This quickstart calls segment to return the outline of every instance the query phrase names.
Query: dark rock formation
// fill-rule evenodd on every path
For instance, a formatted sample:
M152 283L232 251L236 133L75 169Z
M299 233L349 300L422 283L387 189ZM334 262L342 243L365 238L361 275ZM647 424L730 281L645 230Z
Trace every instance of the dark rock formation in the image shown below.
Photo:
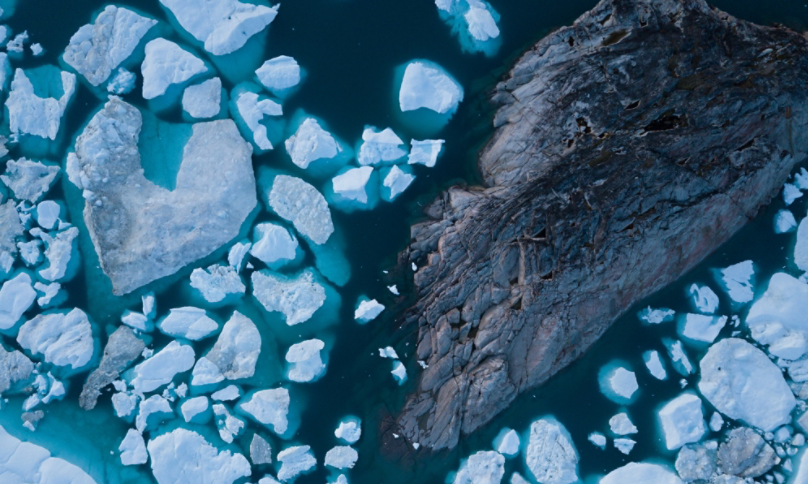
M430 365L397 421L397 434L435 449L455 446L461 434L474 431L508 406L518 394L541 383L580 356L633 303L678 278L745 225L779 190L796 160L803 159L808 145L808 42L788 29L759 27L710 8L703 0L604 0L570 27L558 30L531 48L497 87L492 99L501 105L495 117L496 132L478 162L487 187L451 189L426 210L432 220L413 226L408 258L421 267L414 277L419 297L409 319L419 323L418 357Z
M101 389L110 384L140 356L145 347L145 343L139 338L134 333L129 327L121 326L111 334L104 350L103 356L98 368L90 374L82 389L79 399L80 406L86 410L90 410L94 408L100 395Z

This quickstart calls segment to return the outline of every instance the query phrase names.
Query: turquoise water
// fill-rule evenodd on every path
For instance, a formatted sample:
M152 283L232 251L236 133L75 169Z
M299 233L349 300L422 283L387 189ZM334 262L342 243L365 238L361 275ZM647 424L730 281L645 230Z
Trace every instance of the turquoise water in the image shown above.
M428 135L446 139L445 149L435 168L416 167L414 184L392 204L382 203L372 211L347 213L331 210L341 239L338 245L350 265L351 279L335 289L343 303L319 327L286 331L248 295L239 304L211 310L222 322L235 308L261 323L264 356L250 385L272 388L284 379L278 363L289 344L314 336L324 340L330 349L327 374L317 383L294 386L293 404L301 413L301 426L293 441L311 445L322 466L296 483L324 483L330 474L322 465L322 457L336 442L332 434L340 419L353 414L363 419L363 437L355 446L360 456L355 468L347 472L350 483L440 483L472 452L489 449L501 427L511 427L524 434L534 419L551 413L568 428L581 456L580 475L603 474L627 462L655 458L672 460L674 455L663 450L655 422L655 406L681 392L676 378L662 383L647 377L641 354L653 348L664 354L661 337L676 337L673 325L641 326L632 312L620 320L586 356L545 385L520 397L513 406L477 433L464 439L455 451L431 455L422 451L417 462L393 462L379 453L378 423L385 414L397 414L419 374L412 357L416 328L399 327L401 311L411 302L409 268L396 268L396 256L409 240L409 225L420 218L420 209L444 188L456 182L478 183L474 163L477 151L491 134L491 112L486 93L528 45L554 28L570 23L595 1L492 0L501 18L502 43L495 56L465 54L431 1L309 0L283 3L258 52L246 57L262 60L281 55L292 55L308 72L300 90L283 103L286 117L301 109L327 122L331 132L351 146L359 139L364 126L391 127L406 141L427 134L399 115L394 87L396 68L412 59L425 58L440 64L463 85L466 97L452 121L439 132ZM114 416L107 392L91 413L79 409L76 402L84 376L75 379L65 400L43 407L47 414L34 434L21 427L18 413L23 398L13 398L0 412L0 424L16 436L44 446L88 472L98 482L153 482L148 466L121 467L116 447L130 426ZM758 282L784 266L794 235L773 236L771 219L781 199L689 275L636 306L655 305L685 312L688 308L684 288L692 282L713 283L709 269L753 258L758 265ZM27 29L33 42L40 42L47 52L40 58L27 55L13 66L26 68L57 63L71 35L106 4L94 1L21 0L8 23L16 33ZM597 379L599 368L618 357L629 363L640 377L641 393L628 412L641 432L633 437L638 443L628 457L610 447L604 452L585 441L590 431L608 431L608 420L620 407L599 394ZM85 265L78 277L64 287L71 296L63 306L85 308L102 333L116 326L122 309L137 309L140 292L125 298L112 297L108 282L97 268L90 240L83 236L81 251ZM720 1L715 5L743 18L764 23L779 22L799 29L808 26L808 8L796 1L758 2ZM101 101L82 83L62 123L62 134L53 150L61 157ZM154 285L161 316L170 308L188 304L187 280L191 267ZM361 294L380 300L388 309L374 321L361 327L353 321L354 303ZM399 387L390 375L391 362L379 359L377 348L393 345L407 365L410 380ZM282 169L304 177L281 148L253 158L258 175L262 168ZM71 221L80 225L82 201L65 179L47 194L50 199L68 199ZM153 143L150 160L156 168L145 175L168 188L177 167L155 162L158 154L169 160L172 149L157 149ZM162 20L167 18L156 0L118 2ZM522 457L507 461L506 480L514 469L527 476ZM160 120L175 123L183 121L177 108L158 113ZM187 133L155 130L169 138L165 146L174 147ZM139 95L139 87L124 99L144 110L150 107ZM246 452L253 425L230 449ZM807 212L801 198L792 208L798 220ZM194 265L205 266L222 259L223 250ZM240 80L238 71L224 82L227 92ZM252 224L273 219L265 211L253 215ZM403 296L396 298L384 287L395 283ZM209 423L205 435L220 446ZM722 314L730 314L729 306L722 294ZM315 256L308 254L303 266L315 265ZM255 469L252 481L257 481L265 469ZM197 355L213 343L197 344ZM16 147L13 158L30 153ZM155 348L170 339L156 337ZM283 442L275 438L273 448L276 452ZM179 34L169 34L170 39L183 41ZM690 377L688 387L692 389L697 377ZM701 356L690 350L691 361Z

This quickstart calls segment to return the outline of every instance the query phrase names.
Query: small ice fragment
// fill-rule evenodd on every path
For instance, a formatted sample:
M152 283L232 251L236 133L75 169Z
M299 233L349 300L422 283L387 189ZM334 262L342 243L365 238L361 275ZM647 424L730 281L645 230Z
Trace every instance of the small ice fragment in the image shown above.
M695 307L699 312L707 314L713 314L718 309L719 301L718 297L712 289L707 286L700 286L696 284L693 284L689 287L688 292L692 296L692 301Z
M258 422L270 428L278 435L282 435L287 431L288 425L288 417L290 402L290 398L289 391L283 388L260 390L242 398L237 407Z
M719 412L714 412L711 417L709 423L709 428L714 432L719 432L723 426L724 422L722 417Z
M301 81L301 70L299 65L295 59L291 57L282 55L265 61L255 72L262 85L268 90L273 92L280 91L296 86Z
M464 17L467 23L469 34L478 41L484 42L497 37L500 35L500 31L493 16L484 3L478 0L468 0L469 8Z
M228 386L218 391L213 393L211 396L212 399L218 401L230 401L238 399L241 395L241 391L238 386L234 385L228 385Z
M501 431L499 436L495 440L495 450L506 457L511 457L516 455L519 453L520 445L520 439L519 435L515 430L506 428Z
M402 81L399 94L399 104L402 111L412 111L421 108L426 108L441 114L445 114L454 111L462 100L464 95L462 87L439 66L435 64L429 65L419 61L412 61L407 66Z
M39 162L29 160L21 157L18 161L11 160L7 162L5 172L0 178L4 184L10 188L16 198L20 200L26 200L36 204L42 197L51 187L55 181L60 170L58 166L49 165Z
M123 392L119 392L113 395L111 399L116 416L120 418L127 418L132 415L137 405L137 397Z
M53 237L43 232L39 233L39 237L44 241L46 248L44 255L47 261L43 268L39 270L39 274L43 279L53 282L63 282L72 278L76 271L71 266L71 260L75 251L76 240L79 234L78 228L74 227L58 233ZM31 229L32 236L36 229Z
M653 309L649 306L638 313L639 319L649 324L658 324L665 322L673 321L675 315L675 311L665 308Z
M246 287L237 272L232 266L216 265L212 265L206 269L198 268L193 270L190 279L190 286L200 291L203 297L207 302L216 303L223 301L230 297L239 297L244 295Z
M276 477L282 481L289 481L317 466L317 462L311 451L309 446L294 446L284 449L278 453L277 460L282 464Z
M609 423L611 431L617 435L625 435L637 433L638 431L637 427L633 424L626 413L622 412L610 418Z
M669 356L673 364L675 370L684 376L686 376L692 373L693 369L692 365L687 355L684 351L681 341L676 340L662 339L668 351Z
M400 361L396 360L393 365L393 369L391 372L397 382L401 385L407 380L407 373L405 367Z
M137 430L129 429L125 437L119 446L121 463L125 466L145 464L148 460L148 456L144 440L142 436Z
M411 148L408 159L408 164L421 164L429 168L434 167L445 142L444 140L425 140L421 141L412 139L411 142Z
M632 450L636 443L634 440L626 438L619 438L615 439L613 443L615 448L622 453L628 455ZM614 481L623 483L626 481ZM601 481L602 484L604 481Z
M368 127L363 132L362 137L363 143L361 144L357 158L360 165L376 165L389 162L393 162L402 158L408 154L401 146L405 143L395 133L391 128L387 128L381 131L377 131L375 127Z
M699 397L691 393L684 393L667 403L659 410L658 415L663 431L667 449L675 450L689 443L697 442L702 438L706 431L701 401Z
M213 404L212 406L213 412L216 418L216 425L218 429L220 438L226 443L232 443L235 437L239 436L245 428L245 422L231 414L225 405L221 404Z
M153 293L147 293L141 297L143 314L150 319L154 317L156 312L156 308L155 297Z
M49 230L53 229L60 216L61 208L57 202L50 200L46 200L41 202L37 205L35 217L38 225L44 229Z
M778 234L787 233L793 231L797 227L797 223L793 214L791 211L783 209L783 210L778 211L775 217L775 233Z
M306 118L300 125L294 135L285 141L285 147L294 164L303 169L307 169L311 163L321 159L327 159L334 158L342 149L331 134L322 128L316 119L312 118Z
M358 454L356 450L349 446L337 446L328 451L326 454L324 463L327 466L333 467L337 469L348 469L353 468L358 458Z
M190 422L195 418L206 412L209 408L209 402L207 397L203 396L198 396L185 401L181 406L181 412L185 422Z
M107 91L113 94L120 95L128 94L134 90L136 82L136 75L128 70L123 68L118 68L115 74L107 85Z
M55 282L46 285L39 282L35 282L34 287L38 292L43 294L37 299L38 305L43 308L52 305L57 305L66 298L66 294L62 291L60 296L61 284Z
M154 330L154 323L150 321L144 314L127 310L121 315L121 322L130 327L139 331L146 332L150 332Z
M361 420L354 418L347 418L341 421L334 433L336 437L350 444L357 442L361 436Z
M678 328L680 336L690 340L699 342L712 343L726 324L727 320L726 316L719 317L708 315L689 313L681 316L681 320Z
M6 48L8 52L22 53L24 49L24 43L29 40L29 36L27 31L23 31L7 43Z
M248 91L239 94L236 100L236 105L239 114L248 128L253 134L253 140L260 150L269 150L273 149L273 145L269 139L266 126L260 123L265 116L281 116L283 112L281 105L269 99L260 99L258 94Z
M803 195L801 191L794 185L790 183L785 183L783 191L783 198L786 205L787 206L791 205L795 200L799 198Z
M33 240L28 242L18 242L17 245L20 255L20 256L27 266L33 266L39 263L41 259L41 252L39 247L42 241L37 240Z
M379 303L374 299L373 300L360 302L360 303L355 311L355 319L361 323L366 323L376 318L385 308L385 306Z
M219 326L215 321L208 317L205 310L193 307L172 308L167 316L157 323L158 328L165 334L177 338L184 338L194 342L208 337L218 330Z
M35 57L38 57L44 54L44 48L39 43L35 43L30 46L32 53Z
M208 69L203 61L191 53L185 50L175 43L162 38L157 38L147 43L145 49L145 58L141 66L141 70L143 77L143 97L148 100L163 95L171 85L182 83L199 74L205 73Z
M393 286L387 286L388 290L395 295L399 295L399 292L396 285L391 285Z
M719 270L717 275L720 275L719 282L728 294L732 300L738 303L746 303L752 301L754 294L754 288L752 280L755 272L754 265L750 259L733 265L723 269Z
M592 444L604 451L607 443L607 438L602 434L598 432L594 432L588 435L588 439Z
M324 347L324 342L318 339L311 339L291 346L287 352L285 358L289 364L288 376L289 380L297 382L310 382L320 377L324 372L326 368L320 353Z
M250 254L273 268L278 268L297 258L299 250L299 244L296 238L292 235L288 229L276 223L260 223L255 226L254 231L254 242L250 250Z
M621 403L630 400L639 388L635 373L621 366L618 366L612 369L607 368L601 369L600 386L601 390L606 397Z
M343 173L332 178L332 186L334 193L345 199L355 201L364 204L368 202L368 198L367 185L373 172L373 168L368 166L350 169Z
M199 362L206 360L213 363L221 371L221 375L228 379L235 380L252 377L255 372L255 368L261 349L261 336L254 322L238 311L234 311L230 319L226 322L213 347ZM215 372L210 372L210 367L207 372L211 376L216 377ZM194 379L197 371L194 371Z
M415 176L402 170L398 166L394 165L389 171L383 180L382 186L389 190L389 194L386 190L382 196L385 200L392 201L407 189L414 180Z
M150 427L154 427L158 423L174 416L173 411L168 401L160 395L154 395L140 403L138 415L135 420L135 426L138 432L142 433Z
M218 115L221 109L221 104L222 84L220 78L216 77L195 85L189 86L184 90L182 98L182 108L192 117L198 119L204 119L211 118Z
M134 367L134 377L130 384L139 392L151 392L171 382L175 375L190 370L195 364L195 352L191 346L177 341L171 341L170 343L150 358Z
M648 351L643 354L643 358L650 373L659 380L667 380L667 374L658 352L654 350L651 351Z
M241 271L245 257L252 247L252 244L248 242L238 242L232 246L228 253L228 264L239 272Z
M393 348L389 346L387 347L379 350L380 357L384 358L397 359L398 359L398 356L394 348Z

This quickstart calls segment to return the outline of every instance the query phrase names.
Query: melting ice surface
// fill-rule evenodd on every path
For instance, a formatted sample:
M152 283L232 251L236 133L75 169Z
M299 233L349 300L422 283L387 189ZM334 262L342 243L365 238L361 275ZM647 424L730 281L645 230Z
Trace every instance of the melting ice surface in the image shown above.
M479 483L674 483L699 481L738 484L737 475L760 482L803 482L808 473L805 445L808 330L804 324L808 238L804 171L800 171L769 210L698 269L638 306L567 372L526 396L453 452L434 458L418 443L391 436L419 465L381 449L383 416L395 412L427 364L416 360L412 340L396 321L412 296L410 277L419 267L397 267L393 257L406 241L410 221L451 179L472 177L465 168L470 139L490 134L490 113L478 111L493 66L534 40L540 29L567 23L595 2L567 7L565 15L552 14L543 2L460 0L400 4L357 0L309 5L230 0L95 2L79 6L47 0L48 17L39 3L0 1L0 31L8 42L0 57L0 101L6 105L0 131L0 481L66 479L73 483L361 483L438 482ZM134 240L123 223L103 223L123 186L128 203L144 204L136 225L142 245L137 258L117 259L121 267L151 267L166 259L149 257L155 247L188 247L156 281L124 277L129 294L117 297L88 230L85 211L100 215L93 225L111 240ZM182 204L229 181L246 188L199 209ZM258 202L222 240L222 224L233 221L233 200ZM108 176L103 167L139 159L134 175ZM235 145L254 170L228 170L237 152L212 148ZM88 131L87 125L113 93L120 96ZM88 405L82 386L95 381L98 402ZM189 187L184 161L204 161L204 169L195 170ZM219 237L200 236L202 226L213 226ZM172 202L155 209L153 192ZM131 120L143 118L136 136Z

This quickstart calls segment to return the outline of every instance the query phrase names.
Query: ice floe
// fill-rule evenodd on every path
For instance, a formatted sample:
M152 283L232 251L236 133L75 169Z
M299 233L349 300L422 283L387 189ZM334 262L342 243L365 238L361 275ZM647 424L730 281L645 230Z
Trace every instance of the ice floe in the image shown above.
M362 324L366 323L378 317L385 308L385 306L379 303L374 299L372 300L364 300L359 303L354 313L355 320Z
M630 402L639 388L635 373L618 364L609 364L600 371L599 382L600 388L604 395L618 403Z
M272 464L272 449L270 443L263 437L257 433L254 433L250 445L249 451L251 462L255 465Z
M256 421L266 426L279 435L286 434L289 424L288 418L290 402L290 398L289 391L284 388L261 390L245 395L238 404L238 408Z
M681 337L687 340L703 343L712 343L726 324L727 320L727 316L715 316L689 313L680 316L678 327L678 331Z
M354 444L361 438L361 420L354 417L349 417L342 420L334 433L337 438L349 444Z
M798 359L808 351L808 328L804 323L805 315L808 310L808 284L801 281L785 273L776 273L771 277L767 288L762 297L753 303L746 317L746 323L750 330L752 338L764 345L768 345L769 352L776 356L792 360Z
M78 484L96 484L92 478L76 466L60 458L51 457L50 452L46 449L28 442L22 442L8 433L4 428L0 425L0 476L5 482L14 483L28 483L51 484L61 483Z
M263 262L273 269L277 269L289 263L302 258L302 251L296 238L287 228L275 223L259 223L254 228L254 241L249 251L250 254Z
M479 451L468 458L457 473L452 484L499 484L505 472L504 468L505 459L502 455L494 451Z
M400 168L396 164L388 169L383 169L383 179L381 193L381 197L387 201L392 201L396 198L408 188L415 178L407 167Z
M696 310L705 314L713 314L718 308L719 302L719 298L710 287L696 284L692 284L688 289L688 294L692 297L692 302Z
M648 324L659 324L665 322L673 321L676 313L673 310L665 308L654 309L649 306L638 313L639 319Z
M519 453L521 441L518 433L512 429L504 428L498 435L496 439L495 437L494 444L495 450L506 457L511 457L515 456Z
M0 288L0 331L8 331L15 327L20 321L23 315L33 304L37 296L36 292L32 286L32 280L28 273L20 272L13 278L3 283L2 288Z
M199 396L187 400L180 405L180 410L185 422L206 423L210 418L210 406L208 398L204 396Z
M128 94L134 90L137 78L135 74L128 70L123 68L119 68L107 85L107 91L112 94L119 95Z
M664 338L663 342L665 345L675 370L683 376L687 376L693 372L693 366L682 345L681 341Z
M195 364L195 352L191 346L177 341L172 341L158 352L138 365L134 369L134 376L131 382L132 386L139 392L151 392L171 382L177 374L189 371Z
M332 178L331 183L331 187L334 194L335 202L339 207L339 202L343 202L345 208L372 208L375 193L371 186L373 182L371 180L375 172L373 168L368 166L349 168Z
M61 212L61 207L57 202L50 200L46 200L37 204L36 213L35 218L39 226L46 230L51 230L58 223Z
M270 208L280 217L291 222L299 233L316 244L325 244L333 232L334 228L327 202L317 189L299 178L285 175L278 175L274 178L268 198Z
M125 437L117 449L122 453L120 455L121 463L125 466L145 464L148 460L148 454L143 436L136 429L129 429Z
M658 352L654 350L643 353L643 359L650 373L659 380L667 380L667 373Z
M91 324L88 317L82 310L76 308L69 311L65 310L56 311L40 314L22 325L17 336L17 340L20 346L35 356L41 356L45 362L74 371L82 370L91 362L96 352L96 347Z
M750 259L716 271L716 278L718 282L734 302L742 304L752 301L754 294L754 288L753 279L755 272L754 264Z
M230 484L243 477L249 477L251 473L250 464L243 455L226 450L220 451L197 433L186 429L179 428L150 440L147 447L151 461L151 467L155 478L159 484L193 484L197 483L216 484Z
M667 450L675 450L688 443L697 442L702 438L706 431L701 400L697 395L690 393L684 393L667 403L659 410L658 415L664 434Z
M190 285L201 293L204 299L209 303L220 303L236 299L244 295L246 288L241 278L237 272L232 266L218 265L212 265L205 269L199 268L193 270L190 279Z
M614 447L620 452L626 455L630 454L636 444L636 441L626 438L616 438L613 442Z
M295 133L285 141L285 147L294 164L303 169L307 169L311 163L321 160L335 158L342 150L342 148L332 135L321 127L317 120L309 117L304 119Z
M169 87L176 84L181 84L200 74L207 72L208 68L202 60L175 43L162 38L157 38L147 43L145 49L145 58L141 66L141 70L143 77L143 97L148 100L165 94Z
M61 119L75 91L76 85L76 78L74 74L58 70L61 81L61 95L58 99L53 97L40 97L35 93L34 85L22 69L17 68L11 84L11 91L6 102L6 107L9 113L9 128L12 135L25 134L55 140L60 128ZM28 71L44 77L55 77L54 69L50 65Z
M326 454L324 462L326 466L329 466L338 469L348 469L353 468L358 458L358 452L350 446L338 446L329 450Z
M257 271L252 273L253 294L266 310L271 312L275 311L283 314L287 325L292 326L309 320L324 303L326 299L325 289L316 279L314 273L310 268L293 277L261 271Z
M594 432L588 435L588 439L591 443L602 450L605 450L607 442L607 438L602 434L598 432Z
M626 413L623 412L610 417L609 424L611 432L617 435L627 435L637 433L638 429L631 421Z
M216 77L185 88L182 99L182 104L183 110L193 118L200 119L205 119L217 116L221 112L222 94L222 84L220 78Z
M219 433L220 438L226 443L232 443L235 437L238 437L243 431L245 427L245 422L231 414L225 405L221 404L213 404L212 407L214 416L216 419L216 423Z
M390 128L379 131L374 127L370 126L363 131L362 137L362 141L359 147L357 159L360 165L366 166L369 165L373 166L386 163L394 162L401 159L408 154L403 147L404 143L398 135Z
M266 126L260 123L266 115L276 117L283 115L283 110L281 105L274 101L249 90L245 90L238 92L235 89L232 96L234 98L236 110L243 122L252 134L252 140L259 150L265 151L273 149L273 144L269 138L269 133Z
M430 168L434 167L441 152L445 141L443 140L411 140L411 147L408 159L408 164L420 164Z
M407 379L407 373L406 368L401 361L397 360L393 362L393 368L391 373L399 385L403 385Z
M207 354L199 360L197 367L204 360L208 361L204 365L212 362L224 378L232 380L248 378L254 375L256 363L261 349L261 338L257 328L251 320L236 310L231 317L225 324L220 333L215 344Z
M673 472L667 468L657 464L647 463L636 463L632 462L611 472L601 479L598 484L647 484L651 483L658 484L684 484L682 480Z
M197 341L208 337L218 330L218 324L208 316L205 310L193 307L181 307L171 309L168 315L157 323L157 327L165 334L177 338L184 338L193 341Z
M797 227L797 223L794 216L792 212L788 210L781 210L776 214L774 222L775 233L779 234L791 232Z
M301 80L301 68L295 59L291 57L282 55L265 61L255 72L260 83L268 90L275 93L289 89L299 84Z
M316 467L317 462L309 446L292 446L284 449L278 453L277 459L281 464L277 477L282 481L290 481L298 476L307 472Z
M578 481L577 467L579 459L576 449L568 433L562 424L552 419L541 419L531 423L528 445L525 452L527 466L537 481L547 484L570 484Z
M1 181L12 190L14 197L20 200L25 200L35 203L39 201L44 194L48 192L55 181L60 170L58 166L21 158L18 160L9 160L6 165L6 170L0 178Z
M138 409L138 414L135 420L135 426L138 432L143 432L149 429L154 429L163 421L170 419L174 417L174 413L170 403L167 399L160 395L153 395L148 398L140 402Z
M287 375L288 379L295 382L311 382L319 378L325 372L326 366L322 360L321 353L325 345L320 339L312 339L292 345L286 353L285 359L289 364Z
M399 92L399 106L403 112L426 108L441 114L449 114L454 112L464 96L463 89L446 71L436 64L423 61L412 61L406 67Z

